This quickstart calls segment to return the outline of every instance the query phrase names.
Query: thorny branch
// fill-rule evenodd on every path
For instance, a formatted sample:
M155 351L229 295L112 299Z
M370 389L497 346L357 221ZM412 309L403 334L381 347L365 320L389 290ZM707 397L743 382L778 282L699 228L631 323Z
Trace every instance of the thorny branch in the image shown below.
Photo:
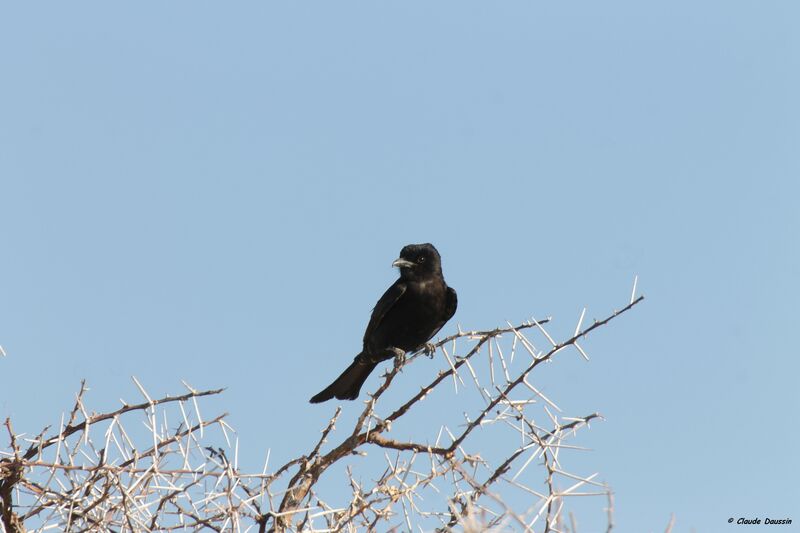
M533 320L514 326L481 331L459 331L434 344L447 364L429 382L394 408L384 409L381 398L404 367L418 359L422 351L396 360L356 418L353 428L340 434L335 431L343 408L338 407L310 451L271 471L251 474L238 470L239 442L223 414L203 420L197 399L222 393L222 389L199 391L153 399L134 377L145 401L100 414L90 414L85 407L86 384L82 382L74 406L55 432L47 428L33 438L14 432L10 420L4 421L9 443L0 454L0 533L49 530L134 532L209 529L215 531L291 531L422 530L498 530L507 526L526 531L575 532L574 516L565 510L570 496L600 496L608 499L607 532L613 528L613 494L594 477L568 472L562 464L563 453L582 449L568 442L600 414L569 418L532 383L538 367L569 347L587 357L579 341L643 300L641 295L620 310L581 329L583 313L573 336L557 343L545 328L551 319ZM316 486L324 473L348 457L363 457L369 451L379 451L385 462L382 474L354 476L349 464L341 478L349 494L324 500ZM464 418L454 424L432 424L418 405L450 379L460 396L454 404ZM416 417L414 441L388 437L396 420ZM137 413L143 418L146 432L127 421ZM481 449L481 433L493 439L491 449ZM329 447L328 440L339 435L341 440ZM550 347L541 351L534 346L541 342Z
M501 403L515 405L508 398L509 394L527 379L537 366L551 359L566 347L576 346L583 356L585 353L576 343L590 333L631 308L644 299L640 296L621 309L583 329L579 328L573 336L560 343L554 342L542 326L549 320L534 320L519 326L479 332L460 333L438 342L435 347L441 349L449 342L466 337L477 341L473 347L446 370L442 371L426 386L386 417L382 418L375 416L375 404L404 365L398 362L385 376L384 381L368 401L364 410L359 417L351 434L329 452L313 460L305 461L290 482L276 514L273 530L291 529L294 514L305 502L312 488L327 469L344 457L354 454L365 444L373 444L386 449L429 454L433 463L439 458L440 470L437 477L444 477L465 462L470 462L473 458L462 450L462 458L456 460L456 452L464 441L480 426ZM480 352L482 347L504 333L513 333L515 339L519 339L532 356L532 362L513 379L508 379L500 393L494 396L473 420L467 423L466 427L458 437L452 437L449 446L432 446L409 442L399 442L384 438L381 434L390 430L392 422L405 415L448 377L457 374L459 369ZM557 461L558 450L565 433L600 415L594 414L562 426L551 416L554 428L544 441L533 429L527 436L542 454L546 465L550 465L548 457L552 456ZM547 514L544 531L550 531L561 510L561 504L556 505L556 499L562 499L566 494L556 494L553 478L556 473L548 468L548 496L544 500L544 504L531 522L531 528L546 507ZM537 327L553 346L546 352L534 352L532 343L524 337L520 330ZM500 472L495 472L486 484L481 484L479 494L470 500L471 505L503 476ZM463 505L460 515L449 514L445 523L448 528L458 523L470 506ZM401 490L399 494L413 502L414 493ZM494 419L491 423L507 419L507 414ZM328 527L340 527L338 523L329 521ZM526 423L535 429L533 422L526 419ZM346 517L347 523L351 523L353 517ZM445 512L438 517L443 520ZM510 468L510 461L504 468ZM410 470L402 470L407 475Z

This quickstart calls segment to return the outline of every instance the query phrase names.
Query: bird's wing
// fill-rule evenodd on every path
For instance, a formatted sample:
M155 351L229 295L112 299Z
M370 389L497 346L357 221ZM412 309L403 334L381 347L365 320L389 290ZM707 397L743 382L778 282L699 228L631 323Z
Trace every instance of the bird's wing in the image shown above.
M457 294L455 290L450 287L447 287L446 296L445 309L441 321L437 323L435 328L430 335L429 340L435 336L452 316L455 314L457 307Z
M447 287L447 298L445 310L446 322L453 317L456 311L458 302L457 299L457 294L455 290L451 287Z
M375 329L377 328L386 314L406 291L406 284L399 279L389 287L376 304L374 308L369 322L364 335L364 341L365 345Z

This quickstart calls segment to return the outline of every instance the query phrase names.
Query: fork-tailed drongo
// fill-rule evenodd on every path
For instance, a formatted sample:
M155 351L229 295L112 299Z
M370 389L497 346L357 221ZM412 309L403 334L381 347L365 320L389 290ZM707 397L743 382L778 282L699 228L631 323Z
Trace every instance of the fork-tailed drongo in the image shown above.
M425 345L455 313L457 306L457 296L455 290L447 286L442 273L440 256L433 244L409 244L401 250L400 257L391 264L400 268L400 276L378 301L374 308L363 338L363 349L354 359L353 363L330 385L311 399L310 403L319 403L334 398L354 401L366 379L379 362L403 353L417 350Z

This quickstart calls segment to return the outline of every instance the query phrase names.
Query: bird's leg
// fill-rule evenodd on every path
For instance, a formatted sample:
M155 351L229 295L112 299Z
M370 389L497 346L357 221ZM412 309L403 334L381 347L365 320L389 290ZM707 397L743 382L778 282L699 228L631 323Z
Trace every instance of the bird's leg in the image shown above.
M400 348L390 346L379 350L381 351L370 352L364 351L356 356L354 360L363 363L378 363L390 359L401 359L404 363L406 352Z
M435 354L436 348L435 344L428 342L427 341L423 347L423 352L427 357L431 359L433 358Z
M405 364L406 356L406 352L399 348L390 346L386 348L384 353L388 356L387 358L393 357L395 360L395 367L400 368Z

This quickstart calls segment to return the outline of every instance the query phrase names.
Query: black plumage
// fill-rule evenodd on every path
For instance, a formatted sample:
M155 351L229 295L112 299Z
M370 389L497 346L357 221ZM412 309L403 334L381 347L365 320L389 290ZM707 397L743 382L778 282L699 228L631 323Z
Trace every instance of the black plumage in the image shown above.
M362 352L355 357L353 362L331 385L310 399L311 403L320 403L332 398L352 400L357 397L364 382L378 363L404 352L416 351L427 343L455 313L457 306L457 296L455 290L447 286L442 273L440 255L432 243L407 245L401 250L400 257L391 264L400 268L400 276L378 301L373 311L364 335Z

